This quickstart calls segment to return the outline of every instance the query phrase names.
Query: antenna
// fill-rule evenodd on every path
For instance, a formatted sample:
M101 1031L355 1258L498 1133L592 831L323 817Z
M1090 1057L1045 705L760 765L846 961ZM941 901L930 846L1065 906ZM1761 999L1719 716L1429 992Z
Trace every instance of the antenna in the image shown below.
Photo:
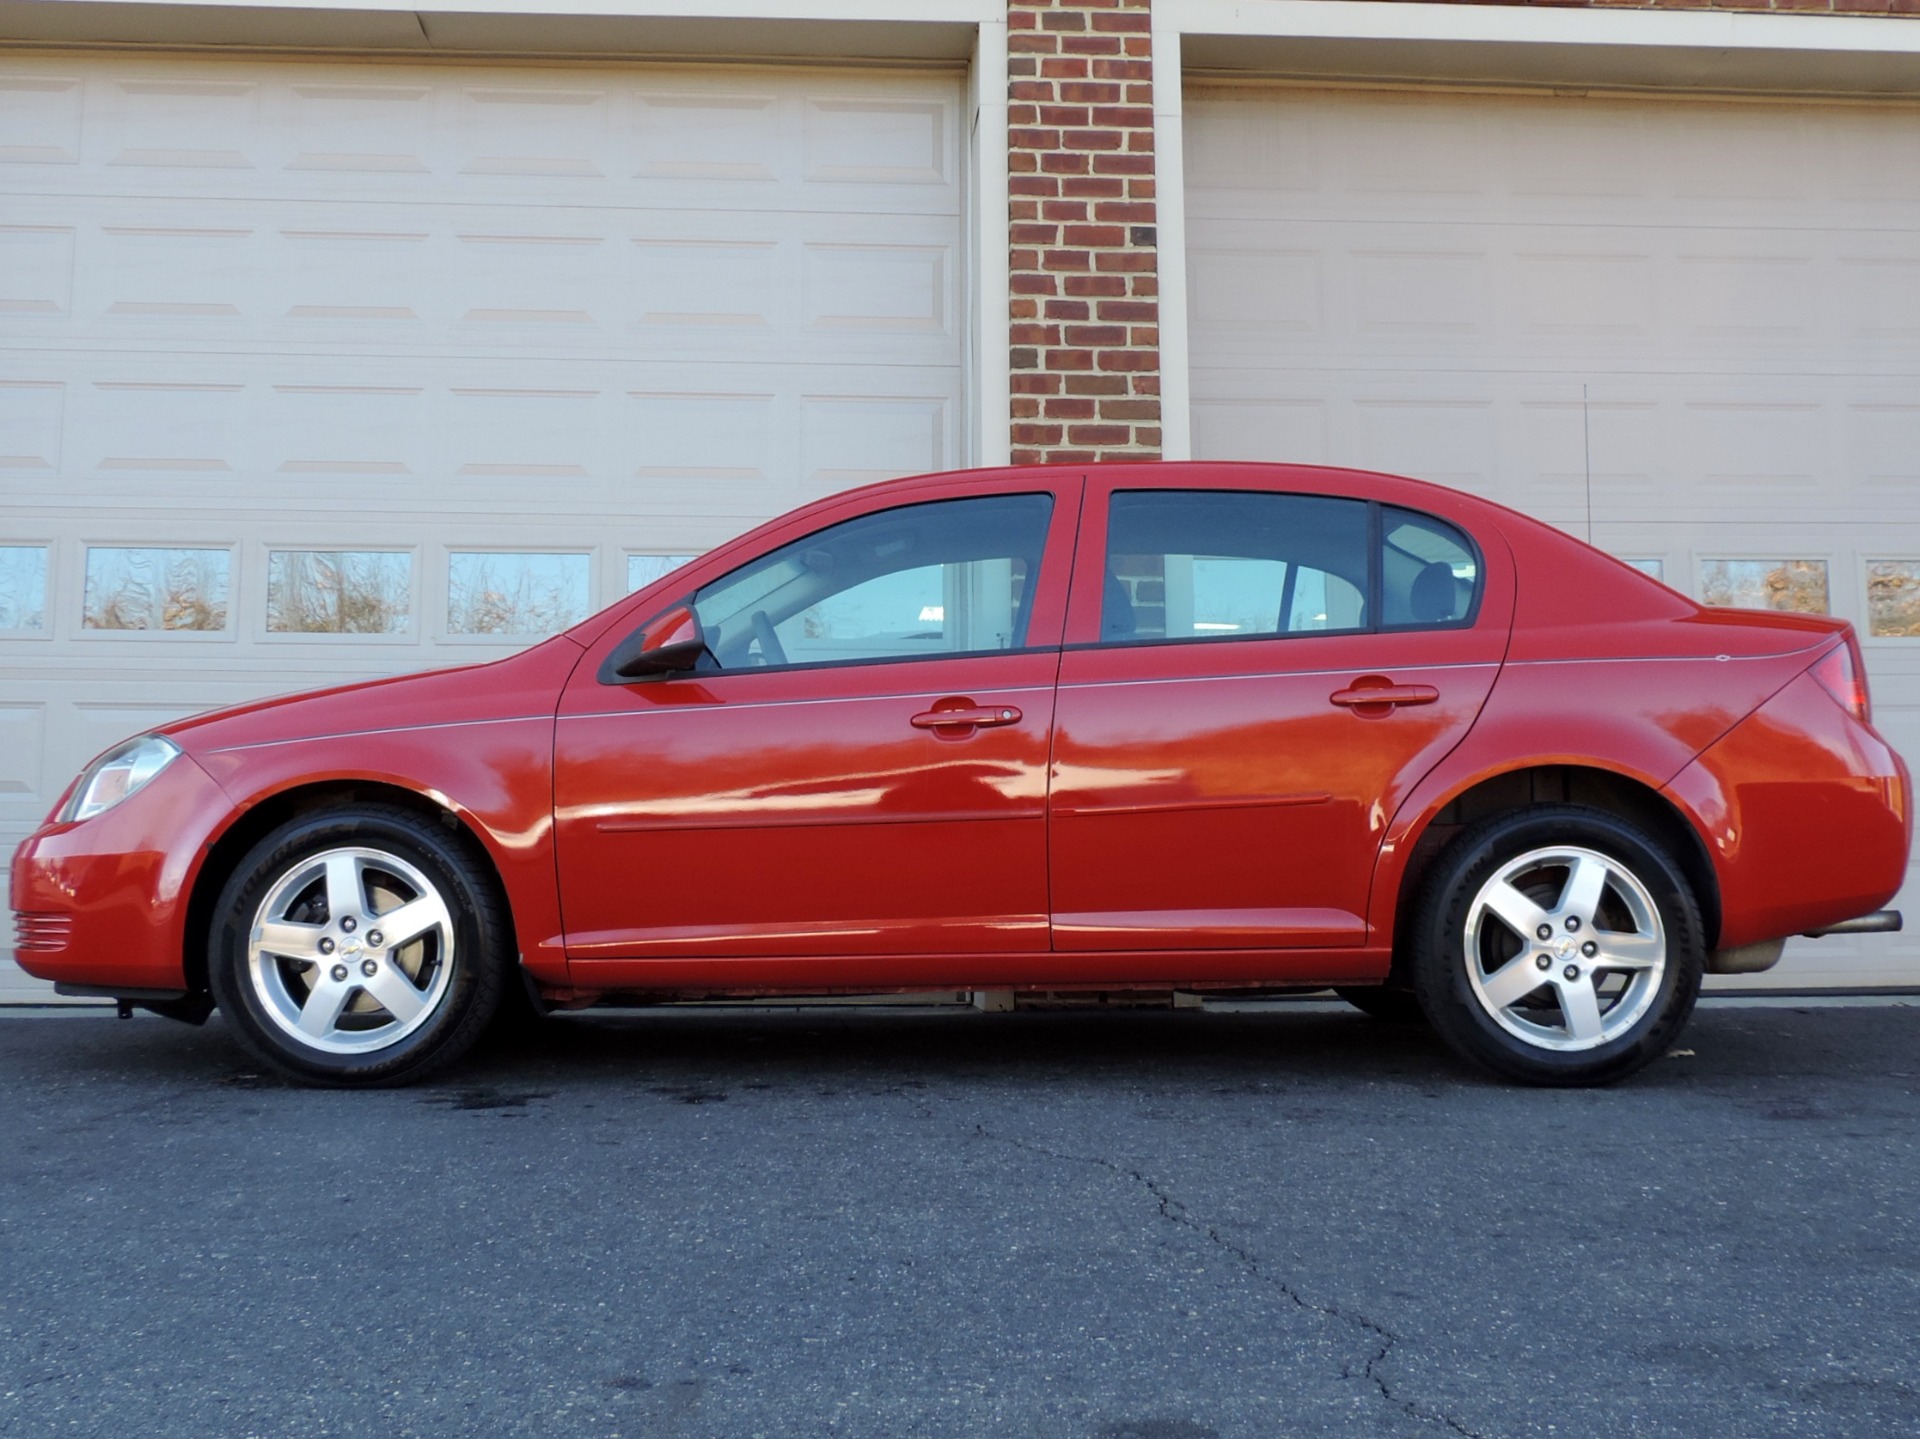
M1583 446L1585 475L1586 541L1590 546L1593 542L1593 512L1590 422L1588 404L1588 386L1583 381L1582 392Z

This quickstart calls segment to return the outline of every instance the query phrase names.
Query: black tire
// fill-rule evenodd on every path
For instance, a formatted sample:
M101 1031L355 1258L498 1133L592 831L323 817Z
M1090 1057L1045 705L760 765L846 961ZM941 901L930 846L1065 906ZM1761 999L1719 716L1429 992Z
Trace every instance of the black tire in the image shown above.
M1659 842L1610 813L1579 805L1550 805L1490 818L1462 833L1437 857L1412 910L1410 970L1414 991L1431 1025L1455 1052L1510 1079L1537 1085L1598 1085L1621 1079L1668 1052L1693 1010L1705 964L1704 932L1697 902L1681 868ZM1580 917L1587 892L1596 896L1584 923Z
M1341 999L1374 1019L1393 1024L1425 1024L1425 1017L1418 1000L1411 990L1392 984L1368 986L1343 986L1335 988L1335 992Z
M379 1086L412 1082L457 1059L485 1032L514 976L515 948L505 902L490 871L462 836L396 805L354 804L298 817L268 834L239 862L218 899L210 934L209 979L214 998L243 1046L261 1061L300 1080L332 1086ZM406 939L384 935L378 924L420 900L393 924L428 927ZM273 923L288 946L253 948L256 923ZM345 902L334 910L335 885Z

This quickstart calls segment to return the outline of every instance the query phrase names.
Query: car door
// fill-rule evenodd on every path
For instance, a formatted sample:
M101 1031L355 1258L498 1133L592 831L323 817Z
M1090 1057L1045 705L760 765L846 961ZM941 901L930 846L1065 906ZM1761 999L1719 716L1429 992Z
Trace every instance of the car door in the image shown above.
M1504 552L1490 560L1466 533L1445 519L1343 493L1270 493L1228 471L1216 489L1112 489L1090 485L1057 702L1050 828L1054 947L1060 950L1323 948L1363 945L1371 875L1386 826L1403 794L1467 733L1497 674L1511 618L1511 580Z
M690 599L712 654L696 673L623 683L607 662L632 625L614 626L588 654L563 696L556 727L555 826L567 950L574 964L640 963L651 981L675 960L686 983L736 983L740 971L718 961L1045 951L1048 943L1045 835L1046 769L1066 586L1081 490L1079 479L1007 480L924 491L914 502L852 501L701 584ZM782 982L808 982L806 967L781 969ZM901 968L902 984L932 971ZM876 982L871 966L848 982Z

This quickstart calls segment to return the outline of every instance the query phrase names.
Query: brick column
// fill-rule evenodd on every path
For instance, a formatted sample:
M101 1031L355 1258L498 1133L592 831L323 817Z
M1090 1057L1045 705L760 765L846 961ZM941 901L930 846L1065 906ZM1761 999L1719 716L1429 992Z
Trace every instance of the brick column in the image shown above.
M1008 0L1011 446L1015 464L1158 457L1161 442L1152 70L1149 0Z

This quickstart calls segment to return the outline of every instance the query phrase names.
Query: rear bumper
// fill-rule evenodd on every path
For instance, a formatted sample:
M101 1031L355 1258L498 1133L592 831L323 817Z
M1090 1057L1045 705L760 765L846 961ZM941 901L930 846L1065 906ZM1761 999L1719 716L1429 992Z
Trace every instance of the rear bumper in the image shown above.
M1668 785L1665 792L1691 817L1709 852L1720 888L1720 950L1730 950L1772 939L1826 930L1883 908L1905 879L1911 835L1911 782L1906 766L1877 733L1841 709L1810 675L1802 674L1695 760Z
M207 846L233 810L227 795L190 757L183 755L138 793L100 816L76 823L45 825L20 844L10 867L16 960L27 973L41 979L119 990L182 990L188 987L182 947L188 894Z

